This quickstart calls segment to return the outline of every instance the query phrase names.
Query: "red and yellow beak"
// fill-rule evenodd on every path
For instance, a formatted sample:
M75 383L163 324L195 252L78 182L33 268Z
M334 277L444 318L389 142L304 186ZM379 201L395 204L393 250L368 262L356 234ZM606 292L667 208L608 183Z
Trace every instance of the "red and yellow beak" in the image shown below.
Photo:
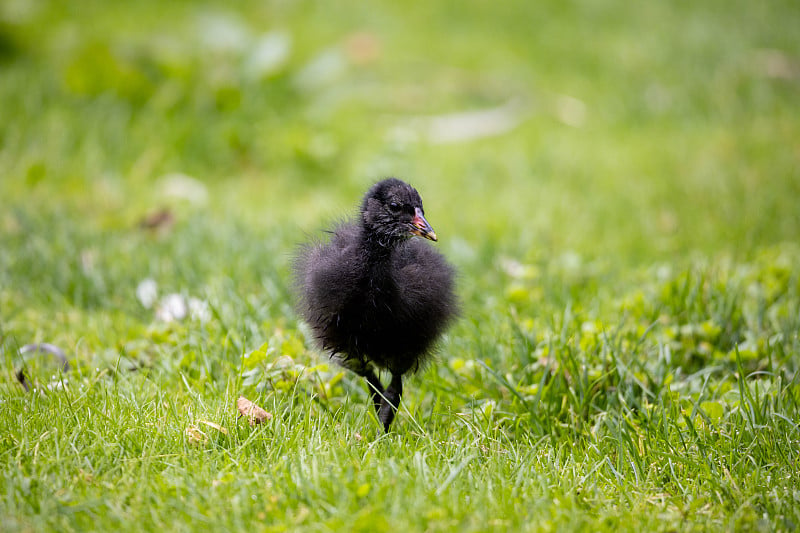
M412 226L411 233L434 241L438 240L435 232L425 218L420 208L415 208L415 214L411 224Z

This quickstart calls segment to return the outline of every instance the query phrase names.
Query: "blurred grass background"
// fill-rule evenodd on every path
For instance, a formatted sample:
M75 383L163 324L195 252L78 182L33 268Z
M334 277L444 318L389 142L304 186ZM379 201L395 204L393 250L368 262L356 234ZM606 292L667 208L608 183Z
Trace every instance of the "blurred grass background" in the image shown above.
M37 206L36 211L61 209L109 228L128 228L148 210L165 202L158 178L179 171L206 183L211 193L203 217L240 221L249 226L314 231L325 217L335 216L373 180L396 173L422 190L445 243L458 238L476 246L490 240L518 253L549 255L567 250L627 262L668 258L695 250L746 255L757 247L795 239L800 225L798 159L798 6L794 3L662 2L630 7L612 2L506 3L494 7L482 2L340 5L312 2L240 2L229 6L200 2L116 4L89 1L69 6L53 2L8 1L3 3L2 49L1 191L7 206ZM499 108L510 131L472 140L448 142L430 136L430 117Z

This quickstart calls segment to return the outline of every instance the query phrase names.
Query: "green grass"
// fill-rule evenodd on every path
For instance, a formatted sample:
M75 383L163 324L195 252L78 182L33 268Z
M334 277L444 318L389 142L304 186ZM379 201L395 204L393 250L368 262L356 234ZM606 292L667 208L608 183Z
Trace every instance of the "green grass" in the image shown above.
M469 2L342 4L306 2L239 2L232 6L202 2L7 2L0 5L0 464L0 523L6 531L66 530L552 531L795 530L800 524L800 208L800 10L794 2L711 1L632 4L609 2ZM419 188L441 249L458 269L463 316L441 343L436 363L408 381L401 411L390 435L383 435L361 383L314 351L291 307L289 266L294 247L353 209L370 182L393 173ZM521 122L505 134L441 145L425 138L428 117L498 108L511 102ZM137 299L136 288L147 277L157 282L160 297L173 292L207 302L206 316L165 323ZM288 53L274 69L255 77L249 69L257 39L268 30L289 36ZM243 394L273 414L271 422L253 429L237 416L235 402ZM22 345L50 342L67 352L72 370L62 375L53 357L20 355ZM174 173L189 175L201 186L199 201L169 195ZM138 222L164 206L174 215L175 225L151 232ZM22 367L36 388L26 393L14 377ZM328 56L327 74L308 67Z

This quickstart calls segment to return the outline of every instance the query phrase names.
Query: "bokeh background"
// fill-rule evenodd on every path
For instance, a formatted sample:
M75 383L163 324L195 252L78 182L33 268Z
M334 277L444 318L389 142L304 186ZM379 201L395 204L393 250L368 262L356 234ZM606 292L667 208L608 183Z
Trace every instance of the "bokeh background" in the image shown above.
M798 90L800 83L798 7L794 2L661 2L633 5L609 1L344 3L306 2L138 2L134 4L83 1L76 3L6 0L0 12L1 107L0 168L4 208L56 213L65 222L126 229L158 206L178 210L179 221L195 216L284 232L315 231L353 203L373 180L397 174L420 188L445 249L457 243L479 248L488 241L526 255L574 253L632 261L662 259L698 250L746 255L755 248L797 238L800 221ZM178 174L196 180L198 198L164 177Z

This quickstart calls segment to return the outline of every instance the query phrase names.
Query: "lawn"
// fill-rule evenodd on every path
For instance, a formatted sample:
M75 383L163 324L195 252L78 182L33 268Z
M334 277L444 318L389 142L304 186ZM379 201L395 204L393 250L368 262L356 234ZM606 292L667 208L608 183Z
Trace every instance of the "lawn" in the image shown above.
M304 531L559 531L796 530L800 525L800 24L798 2L520 2L181 2L132 2L9 0L0 4L0 354L0 529L7 531L299 530ZM295 248L352 213L369 184L391 174L418 188L441 250L457 269L462 316L438 345L435 363L406 380L402 406L390 434L383 434L362 382L316 350L292 306L290 267ZM272 419L252 428L236 409L240 395L267 409ZM24 347L45 342L64 350L69 370L55 356Z

